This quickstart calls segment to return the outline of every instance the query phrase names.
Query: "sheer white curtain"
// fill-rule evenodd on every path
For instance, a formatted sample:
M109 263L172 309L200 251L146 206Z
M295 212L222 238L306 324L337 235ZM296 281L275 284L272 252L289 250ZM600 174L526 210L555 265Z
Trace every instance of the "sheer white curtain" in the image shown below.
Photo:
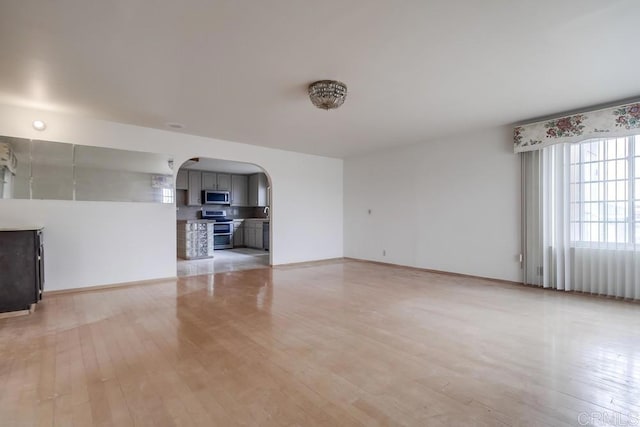
M640 188L640 150L635 150L635 137L625 137L572 144L559 144L522 154L524 241L524 283L550 288L636 299L640 297L640 243L640 216Z

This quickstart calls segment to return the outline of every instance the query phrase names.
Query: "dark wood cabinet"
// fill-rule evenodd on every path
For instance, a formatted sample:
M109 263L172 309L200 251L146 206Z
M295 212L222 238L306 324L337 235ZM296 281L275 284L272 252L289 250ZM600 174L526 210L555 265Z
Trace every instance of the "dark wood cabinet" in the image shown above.
M29 310L32 304L37 303L42 297L44 282L44 257L42 229L0 231L0 312L7 312Z

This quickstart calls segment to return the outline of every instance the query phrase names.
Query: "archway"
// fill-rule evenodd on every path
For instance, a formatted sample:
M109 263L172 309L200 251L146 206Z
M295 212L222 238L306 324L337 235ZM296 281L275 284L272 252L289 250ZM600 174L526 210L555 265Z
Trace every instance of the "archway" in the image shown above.
M182 277L267 267L272 264L271 191L270 177L262 167L249 163L202 157L195 157L184 162L176 172L175 193L177 228L176 238L177 258L177 276Z

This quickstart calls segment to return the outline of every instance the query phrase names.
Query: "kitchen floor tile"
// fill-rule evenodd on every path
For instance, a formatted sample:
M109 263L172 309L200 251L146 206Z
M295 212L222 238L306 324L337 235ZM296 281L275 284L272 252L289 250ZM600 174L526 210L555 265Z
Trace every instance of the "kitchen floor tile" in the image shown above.
M247 248L238 248L236 249L220 250L214 251L214 259L188 260L178 259L177 264L177 276L182 277L211 274L215 273L246 270L267 267L269 264L269 252L263 250Z

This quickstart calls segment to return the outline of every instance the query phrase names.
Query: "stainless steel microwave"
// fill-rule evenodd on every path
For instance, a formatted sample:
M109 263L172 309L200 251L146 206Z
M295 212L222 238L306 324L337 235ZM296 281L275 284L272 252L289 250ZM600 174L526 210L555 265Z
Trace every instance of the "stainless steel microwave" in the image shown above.
M202 190L202 204L230 205L230 191Z

